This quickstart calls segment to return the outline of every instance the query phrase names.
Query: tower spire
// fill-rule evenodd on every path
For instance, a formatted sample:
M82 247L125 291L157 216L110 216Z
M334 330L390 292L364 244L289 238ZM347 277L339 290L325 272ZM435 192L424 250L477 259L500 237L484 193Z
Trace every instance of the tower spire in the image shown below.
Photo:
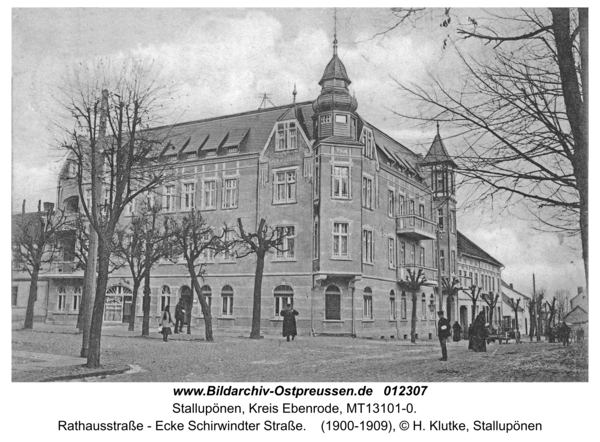
M296 102L296 98L297 92L296 87L296 83L294 83L293 96L293 104L297 103Z
M338 44L337 37L337 8L334 8L334 32L333 51L334 55L337 55L337 42Z

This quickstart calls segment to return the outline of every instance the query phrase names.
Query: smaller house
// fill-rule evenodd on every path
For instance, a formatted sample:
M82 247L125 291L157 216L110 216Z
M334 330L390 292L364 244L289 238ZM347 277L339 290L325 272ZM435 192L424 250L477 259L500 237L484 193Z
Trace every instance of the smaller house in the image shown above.
M569 301L571 309L564 317L564 321L570 325L575 337L577 336L577 332L579 329L583 330L584 337L587 337L589 332L588 325L588 314L589 308L587 292L583 287L578 287L578 294Z
M522 336L529 334L530 321L528 304L531 299L532 298L514 289L513 283L508 283L502 280L502 303L501 307L502 317L502 327L504 331L515 331L517 324L515 316L518 317L518 328ZM516 315L511 302L520 303Z

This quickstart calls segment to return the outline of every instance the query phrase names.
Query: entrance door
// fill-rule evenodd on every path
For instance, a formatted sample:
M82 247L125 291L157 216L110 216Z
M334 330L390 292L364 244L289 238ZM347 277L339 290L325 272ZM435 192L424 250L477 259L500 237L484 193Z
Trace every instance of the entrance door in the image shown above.
M131 295L131 290L126 287L120 286L115 286L107 289L104 312L104 321L109 322L123 322L123 313L124 295Z
M130 320L133 313L132 310L132 296L128 295L126 295L125 297L124 295L123 312L123 317L122 322L127 324Z

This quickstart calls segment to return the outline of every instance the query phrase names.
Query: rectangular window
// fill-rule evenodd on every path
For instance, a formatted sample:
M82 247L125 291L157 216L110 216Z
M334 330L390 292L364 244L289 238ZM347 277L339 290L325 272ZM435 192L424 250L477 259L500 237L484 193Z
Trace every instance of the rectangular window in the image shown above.
M411 244L410 251L410 263L411 265L415 265L416 263L416 246L413 244Z
M291 150L297 149L297 131L295 122L289 122L287 123L278 123L277 130L276 151L280 151Z
M425 267L425 249L424 247L420 247L419 264L421 267Z
M389 267L391 268L395 268L395 260L396 262L395 253L396 255L395 246L395 240L392 238L388 238L388 259Z
M364 152L364 156L372 159L374 156L374 150L375 144L373 136L373 133L369 130L364 129L363 133L362 140L365 146Z
M405 199L404 195L400 194L399 193L398 197L399 215L404 215L406 210L405 203Z
M313 243L314 253L314 258L317 259L319 258L319 250L320 246L319 235L319 225L318 220L315 220L314 227L313 237L314 245Z
M443 231L444 229L444 213L443 209L438 209L438 223L439 229Z
M363 230L363 257L365 263L373 263L374 250L373 243L373 232L369 230Z
M195 194L196 188L195 183L184 183L183 189L184 191L184 210L191 210L195 208Z
M222 298L222 316L233 316L233 296L231 295L223 295Z
M450 212L451 222L451 229L452 233L456 233L456 212L457 211L453 210Z
M338 257L348 257L348 223L334 223L333 234L333 256Z
M165 310L166 306L170 306L170 296L166 295L161 295L161 307L160 311L162 312Z
M491 279L492 285L492 291L495 292L495 278L492 277Z
M336 114L335 118L335 122L338 123L340 123L347 124L347 116L345 115L338 115Z
M129 215L133 215L135 212L136 205L136 201L137 200L133 199L127 204L126 209L126 214Z
M231 248L227 248L224 253L224 258L222 258L226 261L233 261L235 258L234 252ZM226 243L230 243L233 242L234 238L234 231L230 230L227 230L224 237Z
M406 249L405 242L401 241L400 244L400 251L399 256L400 262L399 264L403 266L406 264Z
M233 208L237 208L238 194L238 179L225 179L224 182L223 195L222 208L224 209Z
M239 152L239 146L237 145L233 146L228 146L227 154L234 154Z
M286 170L288 171L275 172L274 177L274 202L279 204L296 202L296 170Z
M427 318L427 308L426 299L424 298L422 298L421 303L421 318L424 320L428 319Z
M352 139L356 140L357 138L357 122L355 118L351 118L351 135Z
M394 217L396 213L395 204L395 194L394 190L389 190L388 188L388 216L390 217Z
M441 249L440 252L440 267L442 272L445 272L445 250Z
M203 197L202 199L203 209L216 209L216 180L212 180L210 181L204 181L203 186Z
M478 275L479 274L475 273L474 278L474 285L478 287L479 287L478 279Z
M362 184L362 195L363 207L370 209L372 209L372 182L371 178L363 177Z
M291 304L293 308L293 295L285 296L287 295L276 295L275 298L275 317L280 316L280 314L281 310L285 308L287 304Z
M295 226L286 226L284 227L277 227L277 233L279 238L282 238L281 243L278 247L277 254L277 258L282 259L293 259L295 256Z
M332 187L333 197L338 198L349 198L349 167L335 166L333 168L333 180Z
M75 312L79 311L79 310L81 303L81 295L77 294L76 293L73 297L72 311L76 311Z
M166 186L165 188L164 205L164 210L168 212L172 212L175 211L175 186L171 185L172 186Z
M88 209L90 212L91 214L92 204L92 190L90 189L86 189L85 193L85 197L86 205Z
M314 186L314 193L316 199L320 196L320 170L319 163L318 159L315 159L315 165Z
M330 123L331 121L331 116L329 115L322 115L320 118L320 123L322 124L326 123Z
M18 286L13 286L11 292L11 305L13 306L17 306L18 300Z
M407 303L406 296L402 296L401 299L401 319L403 319L403 320L407 319Z
M451 261L452 271L456 274L457 269L456 268L456 253L453 249L453 251L451 251Z
M395 320L397 319L396 310L396 298L392 296L391 295L389 299L390 301L390 318L391 320Z
M214 250L208 246L213 236L209 233L204 233L202 236L202 248L203 246L202 254L206 262L207 261L213 261L214 259Z
M368 319L372 319L373 317L372 304L372 295L364 295L363 300L363 318Z

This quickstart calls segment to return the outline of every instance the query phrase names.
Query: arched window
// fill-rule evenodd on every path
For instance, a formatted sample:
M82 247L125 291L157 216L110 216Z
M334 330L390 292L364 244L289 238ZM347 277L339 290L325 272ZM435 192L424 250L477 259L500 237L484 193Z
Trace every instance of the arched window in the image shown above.
M426 320L427 318L427 311L428 309L426 300L426 296L423 292L422 294L421 301L421 316L423 320Z
M370 287L366 287L364 290L363 297L363 318L365 319L369 319L369 320L373 319L373 304L372 291Z
M122 322L123 318L123 301L125 295L131 295L132 293L129 288L122 286L113 286L108 289L106 293L104 313L104 321L111 322Z
M58 288L57 307L57 311L65 311L66 307L66 290L64 286L59 286Z
M341 293L339 287L332 285L327 288L325 294L325 320L341 320Z
M205 285L201 287L201 292L204 297L205 297L208 307L209 312L211 311L212 303L212 290L210 286L209 285ZM202 311L200 314L202 315Z
M72 310L74 311L78 311L80 307L81 301L81 286L75 286L73 292L73 297Z
M392 320L396 320L397 319L396 308L396 298L394 290L392 289L389 294L390 315L390 319Z
M407 302L406 295L405 291L402 291L401 296L401 318L402 320L406 320L407 318Z
M222 316L233 316L233 290L230 285L226 285L221 289L222 305Z
M160 311L163 312L167 306L171 305L170 304L170 300L171 292L170 287L166 285L162 287L161 292L161 296Z
M436 311L435 304L434 296L432 293L430 296L430 305L431 305L435 306L431 309L430 314L430 318L431 320L435 320Z
M280 285L275 288L274 292L275 302L274 313L275 317L280 316L280 311L284 308L290 303L293 308L293 289L288 285Z

